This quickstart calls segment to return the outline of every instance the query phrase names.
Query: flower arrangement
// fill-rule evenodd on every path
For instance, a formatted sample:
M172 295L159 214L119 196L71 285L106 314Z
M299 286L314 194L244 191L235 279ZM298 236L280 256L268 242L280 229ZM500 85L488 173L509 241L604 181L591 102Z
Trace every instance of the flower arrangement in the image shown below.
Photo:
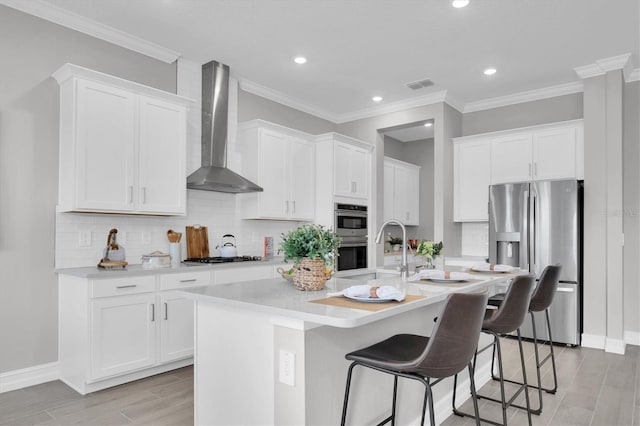
M395 245L402 244L403 242L402 238L396 237L389 237L389 242L391 245Z
M285 260L293 260L297 265L304 258L315 259L319 259L328 264L332 264L336 256L341 240L332 230L324 228L322 225L312 224L304 224L286 234L282 234L281 250L284 254Z
M424 240L421 241L416 250L416 254L418 254L432 259L437 256L441 254L443 246L442 242L437 243L433 241Z

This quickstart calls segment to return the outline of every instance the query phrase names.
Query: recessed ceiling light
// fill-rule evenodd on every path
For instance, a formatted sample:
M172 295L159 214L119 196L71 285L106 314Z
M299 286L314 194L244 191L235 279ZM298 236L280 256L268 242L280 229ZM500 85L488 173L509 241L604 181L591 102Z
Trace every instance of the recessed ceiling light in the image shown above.
M453 0L452 2L452 6L456 8L462 8L468 5L469 4L469 0Z
M484 74L488 76L494 75L497 71L495 68L489 68L484 70Z
M374 102L378 102L382 101L383 98L380 96L373 96L372 99Z
M425 124L424 122L424 127L430 127L434 124L431 122L426 122Z
M306 57L300 56L298 56L294 58L294 62L298 64L305 64L307 61Z

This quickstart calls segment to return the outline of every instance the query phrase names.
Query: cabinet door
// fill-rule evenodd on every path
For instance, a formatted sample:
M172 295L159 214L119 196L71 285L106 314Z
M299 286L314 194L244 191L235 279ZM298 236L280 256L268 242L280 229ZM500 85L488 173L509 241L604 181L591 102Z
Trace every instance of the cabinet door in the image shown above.
M133 211L134 171L134 149L136 141L135 96L127 91L88 81L77 81L77 98L75 107L76 117L76 132L75 136L76 154L75 158L76 206L79 209L107 211Z
M407 188L406 192L407 196L406 204L407 214L406 225L419 225L420 223L419 211L420 197L420 178L419 169L409 168L407 171Z
M92 380L128 372L138 369L155 365L156 323L159 313L155 303L155 293L141 294L94 299L91 303L91 376Z
M383 178L384 182L384 220L395 219L395 214L394 210L395 202L394 198L395 194L394 181L395 183L395 167L392 165L385 162L384 167L384 174Z
M160 293L160 298L161 316L158 320L160 324L160 362L167 362L191 356L193 355L194 347L194 301L181 296L176 292L168 291Z
M288 157L287 163L289 175L288 182L290 190L289 201L289 214L290 218L298 220L313 220L315 213L315 147L309 142L291 137L289 144Z
M492 184L511 182L518 182L529 181L531 178L532 163L531 154L532 135L523 133L499 137L491 141L491 162L492 166L491 177Z
M351 196L354 197L367 199L369 192L369 178L368 174L369 168L369 161L370 155L366 150L354 147L350 151L350 172L352 187Z
M405 224L408 224L409 218L409 198L413 196L410 192L410 178L408 169L399 166L395 166L394 193L394 218L399 220Z
M273 218L287 218L289 205L288 198L287 177L286 170L288 166L287 156L287 136L284 134L264 129L260 129L259 156L259 180L258 184L262 187L264 191L258 194L260 214L262 217Z
M491 143L487 140L476 142L467 142L454 145L454 221L464 222L469 221L488 221L488 198L491 170Z
M534 133L533 138L533 179L538 180L569 178L576 177L576 127L567 128L555 129Z
M338 196L345 196L349 197L352 196L353 184L351 177L351 153L352 147L335 141L334 146L334 194Z
M186 173L185 169L186 161L186 111L184 107L166 102L145 97L139 97L139 184L134 197L137 201L137 210L143 212L185 214L186 190Z

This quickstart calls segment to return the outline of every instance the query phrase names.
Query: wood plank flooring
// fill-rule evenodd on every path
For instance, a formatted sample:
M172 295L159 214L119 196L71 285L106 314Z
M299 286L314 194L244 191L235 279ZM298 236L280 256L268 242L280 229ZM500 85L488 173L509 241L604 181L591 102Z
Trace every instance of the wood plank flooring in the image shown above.
M60 381L56 381L0 394L0 425L98 425L102 426L129 425L193 425L193 367L186 367L166 373L83 396L78 394ZM543 412L541 416L532 416L534 425L586 425L603 426L626 425L640 426L640 346L627 346L625 357L596 349L556 347L559 388L556 395L543 393ZM517 379L521 377L516 340L502 338L505 357L505 371L508 378ZM485 400L480 402L481 416L501 422L501 413L498 404ZM508 412L509 425L527 425L526 415L520 410L510 408ZM527 375L530 381L535 377L532 345L525 342L527 358ZM474 424L473 420L452 415L441 424L445 426ZM499 396L499 384L491 380L480 391L481 395ZM543 371L543 384L550 384L550 361ZM538 404L537 392L530 393L533 406ZM461 409L472 412L471 404L466 402ZM507 385L507 395L514 390L513 385ZM524 404L522 395L517 402ZM549 353L546 346L542 354Z

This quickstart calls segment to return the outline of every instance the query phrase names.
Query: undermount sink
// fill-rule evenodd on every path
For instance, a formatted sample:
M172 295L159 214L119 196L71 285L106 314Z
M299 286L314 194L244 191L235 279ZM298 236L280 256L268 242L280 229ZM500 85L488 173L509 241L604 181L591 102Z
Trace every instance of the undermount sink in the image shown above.
M375 272L370 272L366 273L347 276L341 277L345 279L359 280L363 281L368 280L382 279L386 278L399 277L400 275L399 273L374 271Z

